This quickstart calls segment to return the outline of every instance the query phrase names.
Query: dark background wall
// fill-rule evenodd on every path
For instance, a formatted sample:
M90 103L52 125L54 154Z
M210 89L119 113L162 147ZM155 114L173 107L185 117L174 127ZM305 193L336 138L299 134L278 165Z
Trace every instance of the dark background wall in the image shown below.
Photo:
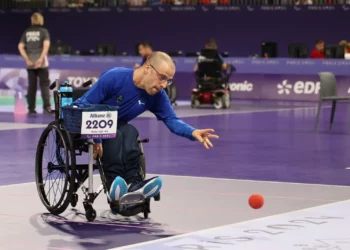
M228 51L231 56L246 57L254 53L260 53L261 42L268 41L278 42L280 57L287 57L287 47L289 43L307 43L311 50L316 39L323 39L330 44L334 44L343 39L350 39L350 34L348 30L348 22L350 14L349 7L339 6L270 6L244 6L238 7L230 6L222 8L194 6L196 7L161 7L129 8L79 9L49 9L41 10L45 18L45 25L50 31L52 40L60 40L71 45L73 50L84 50L95 49L98 43L115 43L118 51L125 51L134 55L136 43L143 40L148 40L152 42L157 50L170 51L181 50L185 52L194 52L199 50L208 38L216 38L221 51ZM32 10L13 10L9 12L0 9L0 20L1 40L0 53L17 53L17 44L23 31L29 24Z

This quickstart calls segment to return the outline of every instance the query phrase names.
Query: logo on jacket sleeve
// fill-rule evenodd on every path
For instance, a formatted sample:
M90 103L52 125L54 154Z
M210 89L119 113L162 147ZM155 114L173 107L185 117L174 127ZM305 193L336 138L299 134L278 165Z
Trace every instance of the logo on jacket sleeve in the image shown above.
M116 102L120 102L123 101L123 96L122 95L118 95L116 98Z

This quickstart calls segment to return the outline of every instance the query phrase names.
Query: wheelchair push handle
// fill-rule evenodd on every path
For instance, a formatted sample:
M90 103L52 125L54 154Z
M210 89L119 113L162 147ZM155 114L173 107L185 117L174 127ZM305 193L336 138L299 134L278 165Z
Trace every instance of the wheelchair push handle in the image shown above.
M91 78L90 80L89 80L86 82L81 85L84 87L84 88L90 86L93 82Z
M58 79L57 79L52 83L51 84L49 87L50 90L53 90L57 85L58 87Z
M49 87L50 90L52 90L58 86L58 79L56 80L52 83L51 84ZM82 84L82 85L84 88L89 86L93 83L92 79L91 79L87 81Z

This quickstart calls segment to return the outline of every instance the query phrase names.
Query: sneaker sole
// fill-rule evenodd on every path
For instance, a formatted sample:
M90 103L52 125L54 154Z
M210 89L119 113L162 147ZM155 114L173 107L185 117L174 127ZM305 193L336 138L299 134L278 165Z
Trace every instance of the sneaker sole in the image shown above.
M162 186L162 181L161 177L158 177L151 181L152 182L147 183L143 189L143 195L148 198L151 198L157 195L159 192Z
M112 182L111 188L112 192L110 192L110 199L114 201L118 200L124 195L128 192L128 188L126 183L122 178L118 177Z

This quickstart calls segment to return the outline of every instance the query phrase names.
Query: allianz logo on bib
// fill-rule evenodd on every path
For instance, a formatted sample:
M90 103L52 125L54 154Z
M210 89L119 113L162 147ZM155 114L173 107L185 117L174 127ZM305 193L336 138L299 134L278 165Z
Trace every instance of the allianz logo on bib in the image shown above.
M90 118L105 118L106 115L104 114L90 114Z
M243 92L249 92L253 91L253 87L254 87L253 83L251 83L246 80L242 82L233 83L229 83L229 87L230 91Z
M293 83L289 83L288 80L283 80L282 82L277 84L277 91L279 95L288 95L292 93L295 94L318 94L320 89L320 82L306 81L297 81Z

